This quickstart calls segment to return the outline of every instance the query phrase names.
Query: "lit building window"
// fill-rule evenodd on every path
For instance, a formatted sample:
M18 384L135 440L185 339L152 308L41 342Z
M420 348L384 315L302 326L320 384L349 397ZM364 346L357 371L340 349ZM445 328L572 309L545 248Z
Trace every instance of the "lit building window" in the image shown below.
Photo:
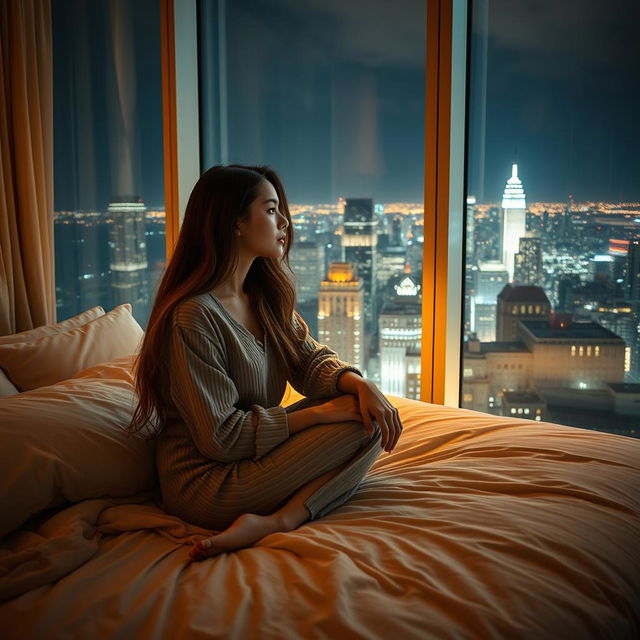
M571 347L571 356L575 356L576 354L576 347L577 346L573 345Z

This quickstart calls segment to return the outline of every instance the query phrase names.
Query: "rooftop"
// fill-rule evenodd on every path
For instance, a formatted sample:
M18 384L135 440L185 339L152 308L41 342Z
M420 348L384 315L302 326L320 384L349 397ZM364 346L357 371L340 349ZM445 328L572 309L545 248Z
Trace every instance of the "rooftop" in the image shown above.
M519 352L530 353L529 349L527 348L525 344L519 341L506 341L504 342L480 342L480 348L482 353L500 352L503 353L517 353Z
M622 338L608 329L592 321L584 322L574 322L570 326L562 328L554 328L549 325L548 321L528 320L520 320L521 324L538 339L571 339L578 340L582 339L615 340L624 342Z
M542 302L549 303L549 300L541 287L529 285L521 285L513 286L507 283L498 296L498 299L510 302Z

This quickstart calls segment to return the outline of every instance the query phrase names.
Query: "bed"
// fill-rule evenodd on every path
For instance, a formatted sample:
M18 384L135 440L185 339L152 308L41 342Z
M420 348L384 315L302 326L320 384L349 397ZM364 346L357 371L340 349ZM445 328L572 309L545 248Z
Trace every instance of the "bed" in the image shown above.
M640 638L640 440L551 423L506 417L387 396L398 409L405 430L394 452L381 454L351 500L326 516L290 532L269 534L253 546L189 564L189 545L211 533L165 513L158 506L153 443L123 435L133 409L132 355L120 355L67 376L0 399L2 534L0 541L0 638L35 638L340 638ZM301 398L290 386L281 402L284 407Z

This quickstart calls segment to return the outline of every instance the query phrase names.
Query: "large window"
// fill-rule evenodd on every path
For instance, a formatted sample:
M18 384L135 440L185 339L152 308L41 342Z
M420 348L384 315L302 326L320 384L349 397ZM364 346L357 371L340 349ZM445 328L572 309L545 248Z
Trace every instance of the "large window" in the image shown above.
M356 364L386 392L419 398L423 224L426 1L422 0L383 1L287 0L201 0L199 5L202 169L218 163L269 164L283 179L292 211L295 238L289 258L296 278L298 310L308 323L313 336L335 349L340 357Z
M591 0L512 2L505 0L475 0L471 20L469 106L463 372L461 406L485 412L640 436L640 155L640 128L636 112L640 97L640 47L637 35L640 7L636 0L621 0L614 5Z
M146 326L155 288L165 263L165 230L162 141L162 114L159 0L112 1L53 0L54 92L54 124L55 258L57 319L61 320L95 305L101 305L107 310L121 303L131 303L134 316L142 326Z

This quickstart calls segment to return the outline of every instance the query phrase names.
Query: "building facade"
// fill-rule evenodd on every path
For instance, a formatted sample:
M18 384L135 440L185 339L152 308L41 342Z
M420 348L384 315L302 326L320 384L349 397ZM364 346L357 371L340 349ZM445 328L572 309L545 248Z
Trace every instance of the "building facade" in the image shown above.
M512 176L507 181L502 200L502 261L508 273L509 282L514 281L514 259L519 250L519 241L521 237L525 237L526 229L526 205L524 189L518 175L517 164L512 164Z
M332 262L329 266L327 278L321 282L318 297L318 341L336 351L340 359L353 364L366 374L366 356L363 346L365 336L363 283L357 274L353 264L342 262Z

